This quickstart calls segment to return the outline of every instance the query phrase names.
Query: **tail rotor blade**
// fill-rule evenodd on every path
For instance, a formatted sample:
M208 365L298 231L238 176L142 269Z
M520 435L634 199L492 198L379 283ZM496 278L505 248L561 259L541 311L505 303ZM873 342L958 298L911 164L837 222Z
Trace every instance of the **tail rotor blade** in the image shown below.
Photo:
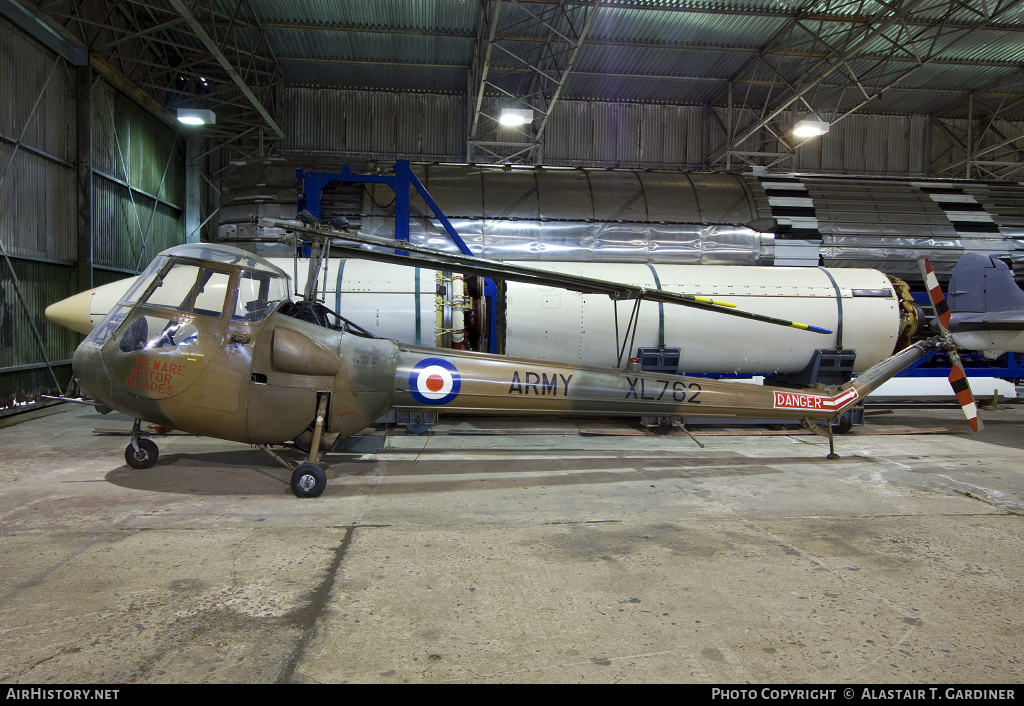
M965 414L973 431L977 432L983 429L984 425L978 415L977 407L963 366L958 354L955 350L949 353L952 366L948 379L957 399Z
M943 346L947 351L952 364L948 379L957 399L965 414L973 431L979 431L985 427L978 416L977 407L961 360L949 331L951 313L940 285L928 260L924 259L918 263L925 282L926 289L936 315L936 322L939 328L943 342Z
M938 326L943 334L948 333L951 316L951 312L936 276L928 260L924 259L918 262L924 279L929 298L935 312Z

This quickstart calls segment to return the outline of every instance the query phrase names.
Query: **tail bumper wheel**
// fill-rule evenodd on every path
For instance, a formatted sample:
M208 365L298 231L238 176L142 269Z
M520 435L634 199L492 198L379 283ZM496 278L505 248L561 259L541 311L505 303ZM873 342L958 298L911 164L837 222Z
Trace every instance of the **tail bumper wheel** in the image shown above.
M291 490L298 497L319 497L324 491L327 484L326 473L319 467L310 463L303 463L296 467L291 476Z
M137 451L133 444L129 444L125 450L125 459L128 465L132 468L141 470L150 468L154 466L159 456L159 451L157 445L151 440L144 438L140 438L137 443L138 447Z
M853 424L852 414L848 412L840 417L833 425L833 432L840 434L846 434L852 430Z

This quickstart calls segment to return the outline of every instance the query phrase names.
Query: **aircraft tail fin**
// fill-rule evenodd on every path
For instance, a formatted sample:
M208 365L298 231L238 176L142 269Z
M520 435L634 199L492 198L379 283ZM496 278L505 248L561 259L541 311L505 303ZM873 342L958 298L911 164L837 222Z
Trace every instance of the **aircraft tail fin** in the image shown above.
M1014 274L1007 264L995 256L988 257L975 253L965 253L954 268L948 287L947 299L950 311L954 314L979 314L1016 309L1024 310L1024 292L1015 283Z

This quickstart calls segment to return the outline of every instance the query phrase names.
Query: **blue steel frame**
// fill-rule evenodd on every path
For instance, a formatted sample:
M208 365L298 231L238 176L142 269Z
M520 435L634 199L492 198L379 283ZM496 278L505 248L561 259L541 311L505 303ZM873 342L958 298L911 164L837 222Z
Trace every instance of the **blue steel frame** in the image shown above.
M380 175L357 175L352 173L348 165L344 165L340 173L329 173L297 170L296 175L302 183L302 190L299 196L299 210L307 210L317 219L321 219L322 191L327 185L334 182L351 183L380 183L388 185L395 193L395 236L397 240L409 241L410 197L410 186L414 187L434 213L456 245L463 254L473 256L472 251L455 230L441 210L411 169L409 160L396 160L394 176Z
M986 360L981 354L961 352L961 359L968 376L1000 378L1011 380L1024 380L1024 367L1021 354L1015 353L1007 353L992 361ZM948 377L951 368L947 354L938 351L927 355L914 363L895 377Z
M316 172L302 169L296 170L296 177L300 180L302 187L298 200L298 211L306 210L319 220L321 216L323 189L333 182L352 183L379 183L388 185L395 193L395 240L410 241L409 223L411 218L410 203L410 187L416 189L462 253L471 256L473 252L457 232L411 169L411 163L407 160L395 160L395 175L354 175L346 163L339 173ZM491 279L486 278L484 290L488 311L495 312L497 288ZM488 348L491 353L497 352L497 316L491 315ZM399 250L399 254L408 254Z

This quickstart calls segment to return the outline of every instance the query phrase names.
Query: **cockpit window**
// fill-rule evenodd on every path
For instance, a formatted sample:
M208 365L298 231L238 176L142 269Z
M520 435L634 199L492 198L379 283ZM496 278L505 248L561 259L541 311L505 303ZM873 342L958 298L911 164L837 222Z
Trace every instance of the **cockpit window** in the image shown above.
M220 317L223 308L230 276L229 272L204 268L200 276L199 287L195 300L193 311L197 314L209 316Z
M241 270L239 279L238 294L232 319L238 321L248 321L253 322L260 321L272 312L281 301L289 299L288 290L288 278L267 272L255 272L247 270Z
M177 263L167 272L145 302L148 305L184 311L188 311L191 307L193 291L200 268L194 265Z
M177 263L170 268L145 302L147 305L220 318L223 309L231 273L225 270L220 270L207 267L202 268L191 264Z
M141 315L125 328L118 343L119 350L125 353L173 346L184 347L195 345L198 340L199 332L196 326L187 322L181 322L151 315Z
M92 330L83 343L102 347L130 312L133 305L149 288L167 261L167 257L158 255L138 278L122 298Z

